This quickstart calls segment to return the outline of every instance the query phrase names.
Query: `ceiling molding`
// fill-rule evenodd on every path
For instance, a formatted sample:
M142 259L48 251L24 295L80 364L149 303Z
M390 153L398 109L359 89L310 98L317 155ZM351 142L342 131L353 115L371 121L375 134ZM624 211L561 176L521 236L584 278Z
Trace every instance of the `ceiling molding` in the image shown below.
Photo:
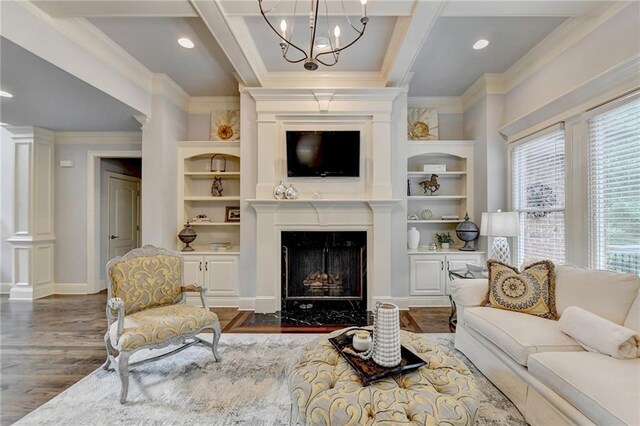
M578 18L570 18L559 26L503 73L506 92L511 90L568 49L631 4L626 2L614 2L601 14L595 17L586 16Z
M522 1L486 0L481 1L465 0L457 0L455 1L448 1L442 12L442 16L451 17L521 17L526 16L549 17L573 17L589 15L596 16L601 10L601 5L597 3L605 3L607 2L587 1L546 1L526 0Z
M152 93L155 95L160 95L165 97L177 106L185 111L188 111L190 100L190 96L176 83L166 74L154 74L152 82Z
M459 114L463 113L463 106L461 97L454 96L448 97L417 96L408 96L408 108L434 108L441 114Z
M322 88L379 87L386 87L386 82L382 74L377 71L332 71L302 71L280 72L268 72L262 78L262 86L273 88Z
M241 17L235 16L227 17L227 23L230 30L235 37L238 45L246 57L253 58L250 62L254 73L259 81L264 85L263 79L267 73L267 69L256 45L251 35L251 32L248 27L245 20Z
M209 114L213 111L222 110L238 110L240 107L240 96L216 96L214 97L191 97L189 102L188 113L191 114Z
M403 0L379 1L380 0L367 3L367 16L407 16L411 15L416 0ZM261 16L260 11L256 4L257 0L217 0L227 16ZM359 16L361 12L361 4L359 0L344 0L344 6L348 15ZM281 16L291 16L294 8L294 0L280 0L278 3L278 11ZM329 15L343 15L342 0L326 0L329 5Z
M62 144L85 145L109 145L138 144L142 144L142 132L55 132L55 144Z
M393 101L399 94L404 93L402 88L354 88L336 88L332 90L332 102L339 101ZM253 88L246 88L243 90L250 94L256 101L282 101L284 98L288 101L309 101L318 102L316 95L321 92L310 89L294 88L269 88L255 87Z
M490 74L488 73L483 75L466 90L461 97L464 112L484 96L488 94L505 94L505 86L502 74Z
M230 27L229 18L222 10L219 1L199 0L188 0L191 4L227 56L233 67L241 78L244 85L251 86L256 86L260 83L253 66L254 61L260 61L259 57L249 59L242 50L236 36Z
M387 49L381 71L386 81L386 86L397 86L401 85L406 75L410 70L437 18L445 3L444 1L417 1L410 16L397 18L397 22Z
M626 93L640 89L640 54L611 68L588 81L581 84L539 107L508 123L498 129L510 142L553 124L570 118Z

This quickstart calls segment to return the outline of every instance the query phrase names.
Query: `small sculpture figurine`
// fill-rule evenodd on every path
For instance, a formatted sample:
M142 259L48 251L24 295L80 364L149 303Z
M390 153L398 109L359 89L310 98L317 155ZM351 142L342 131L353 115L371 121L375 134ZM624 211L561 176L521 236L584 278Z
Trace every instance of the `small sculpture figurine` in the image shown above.
M222 197L223 195L223 187L222 178L220 177L214 177L211 189L211 192L212 196L217 197Z
M421 185L425 194L429 193L429 195L433 195L435 192L439 190L440 186L440 185L437 180L438 176L439 175L433 174L432 174L429 180L424 180L419 182L419 185Z

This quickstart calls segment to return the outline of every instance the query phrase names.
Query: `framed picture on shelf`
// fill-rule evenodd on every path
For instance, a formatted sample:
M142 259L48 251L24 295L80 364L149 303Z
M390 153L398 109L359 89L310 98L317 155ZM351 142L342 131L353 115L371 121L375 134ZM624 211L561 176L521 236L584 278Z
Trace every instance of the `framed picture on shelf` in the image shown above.
M240 207L238 206L226 206L225 209L225 222L240 222Z

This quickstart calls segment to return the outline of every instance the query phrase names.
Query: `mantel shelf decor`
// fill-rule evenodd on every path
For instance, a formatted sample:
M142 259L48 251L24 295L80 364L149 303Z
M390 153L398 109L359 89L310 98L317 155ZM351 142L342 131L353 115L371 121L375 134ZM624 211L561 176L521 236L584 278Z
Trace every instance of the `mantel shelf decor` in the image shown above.
M341 30L340 26L336 24L333 28L333 38L330 32L330 25L334 23L335 11L329 11L327 1L323 2L324 10L320 11L320 0L303 1L299 3L310 3L310 9L302 10L298 6L298 0L294 0L292 11L285 10L277 9L278 1L258 0L260 11L267 24L277 35L280 39L280 46L283 57L288 63L297 63L304 62L304 68L312 71L317 69L319 64L329 67L338 63L340 53L354 44L363 36L369 19L366 8L367 0L360 0L362 7L362 12L360 20L361 27L357 28L351 21L342 0L342 11L347 24L355 33L355 38L347 44L341 46L340 42ZM309 39L304 41L309 50L303 48L293 42L296 24L298 17L308 18ZM279 32L269 19L268 14L280 17L284 14L291 14L291 27L289 31L286 19L281 19ZM270 8L265 7L266 3L270 3ZM330 24L330 14L332 23Z

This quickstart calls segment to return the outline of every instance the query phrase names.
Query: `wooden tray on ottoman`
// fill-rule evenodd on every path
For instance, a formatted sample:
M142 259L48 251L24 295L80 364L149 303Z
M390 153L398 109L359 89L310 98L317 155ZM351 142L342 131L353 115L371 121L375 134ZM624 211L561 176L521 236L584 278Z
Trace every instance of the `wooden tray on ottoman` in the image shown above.
M374 381L390 376L404 373L421 367L427 364L425 361L403 346L401 346L401 360L400 364L394 367L384 367L377 364L372 359L364 360L358 357L344 352L344 349L349 348L354 351L352 344L352 337L347 335L349 332L361 329L352 328L337 336L328 339L340 354L347 361L360 377L365 385L367 385ZM370 329L366 331L371 333Z

